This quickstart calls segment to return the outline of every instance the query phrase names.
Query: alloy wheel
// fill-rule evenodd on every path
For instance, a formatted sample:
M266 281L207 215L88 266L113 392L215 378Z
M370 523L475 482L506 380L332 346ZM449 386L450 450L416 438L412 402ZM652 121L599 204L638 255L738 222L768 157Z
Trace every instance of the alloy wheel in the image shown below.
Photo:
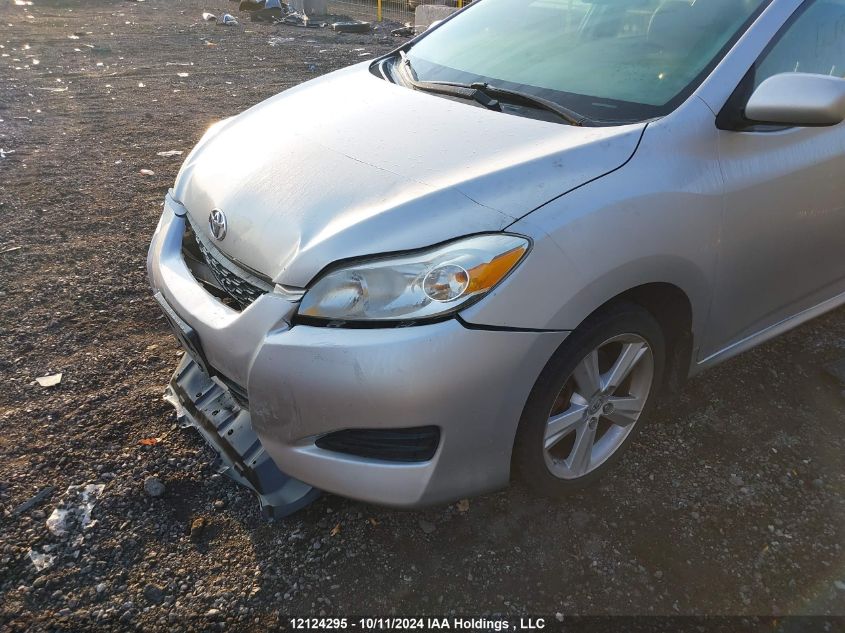
M598 468L622 446L638 421L651 392L654 376L654 355L646 339L630 332L608 339L582 358L561 389L549 414L543 440L544 457L548 469L556 477L569 480L581 478Z

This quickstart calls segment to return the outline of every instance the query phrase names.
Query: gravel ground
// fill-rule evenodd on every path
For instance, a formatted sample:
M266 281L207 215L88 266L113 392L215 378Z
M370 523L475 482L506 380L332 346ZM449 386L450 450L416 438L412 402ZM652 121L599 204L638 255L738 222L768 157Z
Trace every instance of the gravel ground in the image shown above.
M825 370L845 355L845 311L839 310L695 379L674 402L663 407L615 473L598 487L560 504L534 498L517 485L499 494L415 513L386 510L327 495L289 520L269 524L261 518L254 498L211 469L212 454L193 431L179 429L161 394L180 353L147 289L144 265L146 246L181 160L156 153L190 148L210 123L317 75L387 50L396 43L382 30L370 35L340 35L324 30L249 24L227 28L200 21L201 12L235 9L225 1L35 1L35 6L0 5L0 292L3 306L0 351L0 628L256 629L284 624L288 615L351 614L812 614L845 615L844 466L845 387ZM43 388L34 378L60 373L61 384ZM68 510L64 523L47 521L56 508ZM150 447L138 442L147 438L162 438Z

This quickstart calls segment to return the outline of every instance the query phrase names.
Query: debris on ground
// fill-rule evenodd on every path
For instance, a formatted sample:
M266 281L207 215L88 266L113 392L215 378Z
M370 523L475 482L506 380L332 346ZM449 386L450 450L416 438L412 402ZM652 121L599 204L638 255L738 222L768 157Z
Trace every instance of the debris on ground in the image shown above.
M418 523L420 527L425 534L431 534L436 531L436 526L432 523L428 521L420 519Z
M8 150L1 148L0 149L0 159L4 159L8 157L7 156L15 153L15 150Z
M55 489L54 486L46 486L34 495L33 497L17 506L12 512L12 516L21 514L35 508L51 496Z
M226 26L237 26L239 23L237 18L228 13L223 15L221 20L217 23Z
M272 23L281 22L285 15L284 11L280 8L277 7L273 8L266 8L251 12L250 15L250 20L254 22L261 22Z
M332 30L341 33L366 33L370 31L372 27L370 22L359 21L350 21L334 22L331 26Z
M167 151L163 151L157 152L157 156L164 157L174 157L183 155L183 150L169 150ZM179 72L179 76L182 76L184 74ZM185 77L188 73L184 73Z
M57 505L47 519L46 526L50 533L58 537L62 537L88 529L92 526L91 513L94 507L96 499L102 495L105 484L98 484L90 483L85 485L75 485L69 486Z
M407 22L404 26L391 30L391 35L395 37L413 37L415 34L415 30L413 25Z
M29 549L28 555L37 572L43 571L52 567L55 561L55 555L47 554L38 552L33 549Z
M203 516L195 518L191 523L189 536L191 541L196 542L200 541L203 537L209 521Z
M139 172L141 175L150 177L155 175L155 171L148 169L141 169Z
M290 37L285 38L281 37L273 37L268 40L268 44L272 47L275 47L287 43L296 41L296 38Z
M156 445L161 442L161 437L152 437L150 438L144 438L138 441L139 445L148 446L152 446Z
M216 15L209 12L204 12L202 15L202 19L205 21L212 21L217 20L217 16Z
M469 499L462 499L457 502L456 507L459 513L464 513L468 511L470 507L470 503Z
M307 28L323 28L328 24L324 22L313 22L306 14L298 13L291 13L281 18L281 23L289 25Z
M34 378L40 387L52 387L60 384L64 373L59 372L55 374Z
M143 487L146 494L155 498L161 497L165 491L165 484L159 479L157 477L149 476L144 481Z

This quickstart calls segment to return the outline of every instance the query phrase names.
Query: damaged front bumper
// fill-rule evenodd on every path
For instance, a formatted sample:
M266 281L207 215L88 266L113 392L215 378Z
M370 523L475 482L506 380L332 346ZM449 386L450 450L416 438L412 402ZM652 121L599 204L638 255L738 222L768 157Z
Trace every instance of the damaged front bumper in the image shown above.
M308 505L320 495L319 491L279 470L266 451L252 428L249 411L245 403L239 402L240 395L235 393L220 379L210 377L190 355L185 353L166 390L165 399L175 407L179 422L184 426L194 427L218 454L221 472L239 484L253 490L259 500L263 513L269 518L283 518Z
M182 240L185 222L185 210L168 194L165 209L154 236L148 256L148 271L155 298L186 354L167 387L165 398L176 408L178 417L184 425L196 428L210 446L217 452L222 472L238 483L254 491L266 516L273 518L284 517L306 506L319 495L319 491L281 471L268 455L253 428L245 386L248 360L260 346L266 332L287 327L287 319L294 306L281 298L269 296L247 314L239 313L223 304L206 292L188 268L182 254Z
M187 361L174 376L171 399L179 403L181 414L216 448L233 479L255 490L273 516L285 515L313 498L310 489L300 499L291 491L305 491L307 486L367 502L407 508L438 504L504 487L509 481L511 451L518 422L535 379L567 334L560 332L513 332L470 327L456 319L404 328L368 329L325 328L293 323L298 305L291 296L274 288L241 310L231 308L206 290L187 264L183 252L187 210L169 195L147 259L151 285L182 344L208 371Z

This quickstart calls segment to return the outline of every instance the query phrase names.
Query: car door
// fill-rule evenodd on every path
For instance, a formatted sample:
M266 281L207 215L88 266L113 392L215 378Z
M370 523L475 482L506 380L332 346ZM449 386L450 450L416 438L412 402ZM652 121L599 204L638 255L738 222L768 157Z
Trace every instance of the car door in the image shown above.
M720 129L719 148L725 187L725 216L721 243L719 272L712 307L707 348L714 357L768 329L845 291L845 124L822 128L792 128L752 127L744 130ZM746 97L768 77L785 72L804 72L845 77L845 0L808 0L797 10L751 70L726 107L736 106L735 99Z

